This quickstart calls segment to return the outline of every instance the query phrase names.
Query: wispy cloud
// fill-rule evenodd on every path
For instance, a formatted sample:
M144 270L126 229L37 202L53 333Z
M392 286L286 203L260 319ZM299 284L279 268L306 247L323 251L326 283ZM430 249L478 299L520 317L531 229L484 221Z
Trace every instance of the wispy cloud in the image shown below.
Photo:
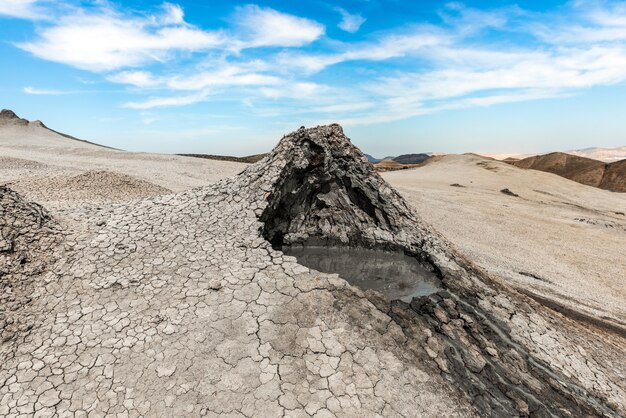
M541 18L527 23L529 32L536 36L546 43L556 45L570 45L591 44L605 42L619 42L626 41L626 3L622 2L590 1L576 1L569 4L573 11L566 15L554 18L550 16Z
M189 74L181 74L157 76L149 72L143 71L126 71L113 74L107 77L108 80L117 83L130 85L139 88L157 88L173 90L181 90L192 91L203 90L211 87L244 86L268 86L280 84L283 81L279 77L256 72L252 72L235 65L225 65L212 71L199 71Z
M359 30L361 26L366 20L359 14L351 14L341 7L337 7L336 9L341 15L342 19L338 25L338 27L344 31L351 33L355 33Z
M355 61L382 61L419 53L431 48L443 46L451 42L451 37L440 29L426 25L417 25L409 29L405 29L399 33L382 34L376 41L342 45L341 52L326 54L316 54L296 52L285 52L279 55L278 60L281 65L300 69L312 73L318 72L330 66L344 62Z
M36 88L31 86L27 86L23 88L23 92L27 94L34 95L49 95L53 96L62 95L84 94L93 93L99 93L103 90L70 90L48 89ZM111 90L108 91L111 92Z
M39 89L28 86L23 89L24 93L34 95L57 95L68 94L65 92L60 90L44 89Z
M133 109L143 110L162 107L171 107L184 106L203 101L209 97L209 91L203 91L198 93L188 95L165 97L153 97L144 101L132 102L125 103L122 107Z
M38 4L38 0L0 0L0 17L1 15L25 19L40 19L44 17L43 11Z

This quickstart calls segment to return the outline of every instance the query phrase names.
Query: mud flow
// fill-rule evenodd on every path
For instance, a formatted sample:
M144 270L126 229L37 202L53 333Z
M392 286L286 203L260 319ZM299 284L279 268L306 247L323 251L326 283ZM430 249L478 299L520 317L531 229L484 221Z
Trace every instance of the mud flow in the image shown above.
M283 247L283 253L297 258L299 264L326 273L335 273L350 283L364 290L374 289L392 300L398 299L410 303L413 297L429 295L441 289L441 284L436 275L425 266L421 265L417 260L400 252L391 252L381 250L327 246L299 246L295 247Z

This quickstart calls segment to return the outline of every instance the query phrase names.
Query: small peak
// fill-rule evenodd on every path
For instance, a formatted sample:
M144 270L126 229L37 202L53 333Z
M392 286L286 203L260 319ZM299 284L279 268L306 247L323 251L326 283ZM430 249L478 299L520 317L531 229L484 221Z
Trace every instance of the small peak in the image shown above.
M3 126L7 125L14 126L16 125L21 126L25 126L29 124L28 120L21 118L15 114L16 113L9 109L3 109L0 113L0 124Z
M32 121L28 124L31 126L39 127L44 128L48 128L39 120L34 120L36 121Z
M12 110L8 109L2 109L2 111L0 111L0 119L20 119Z

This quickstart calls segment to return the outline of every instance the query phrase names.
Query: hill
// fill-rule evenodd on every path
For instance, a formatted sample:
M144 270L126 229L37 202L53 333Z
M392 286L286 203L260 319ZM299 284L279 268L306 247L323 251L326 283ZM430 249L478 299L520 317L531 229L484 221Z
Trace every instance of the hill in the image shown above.
M382 160L374 165L376 170L379 171L389 171L398 170L406 168L404 165L390 159L384 159L386 160Z
M373 163L377 163L383 160L376 158L369 154L364 154L366 157L368 161L368 162Z
M552 173L583 184L608 190L619 192L626 192L626 181L625 162L624 160L611 163L607 163L589 158L558 152L548 154L530 157L520 160L506 162L520 168L537 170Z
M416 154L404 154L397 156L387 156L380 159L376 158L369 154L364 154L369 162L373 164L377 164L386 161L393 161L402 164L420 164L433 157L432 155L424 153L418 153Z
M431 158L431 156L427 154L423 153L419 153L417 154L404 154L393 158L393 161L403 164L420 164L427 160Z
M74 196L99 196L104 185L118 184L130 181L133 185L122 189L129 199L162 193L166 191L180 191L209 184L239 172L247 165L228 161L216 161L161 154L131 152L118 150L52 130L39 121L31 121L21 118L12 111L5 109L0 112L0 185L20 181L16 186L21 193L45 205L52 198L56 203L59 198ZM54 187L45 187L43 179L54 179ZM118 193L114 200L119 201L123 197ZM79 175L90 172L84 178ZM112 193L104 196L114 197Z
M0 113L0 127L19 127L28 128L32 130L41 130L56 134L65 138L103 148L114 149L114 148L88 141L80 139L70 135L59 132L49 128L42 122L38 120L32 121L18 117L12 110L4 109Z

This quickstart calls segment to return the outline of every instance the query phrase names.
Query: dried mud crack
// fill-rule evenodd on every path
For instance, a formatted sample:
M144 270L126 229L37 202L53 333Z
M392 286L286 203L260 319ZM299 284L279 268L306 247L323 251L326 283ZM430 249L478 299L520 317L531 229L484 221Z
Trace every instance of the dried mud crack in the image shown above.
M413 213L403 198L378 176L337 125L298 130L282 139L274 152L239 175L200 189L96 208L77 208L55 213L54 219L7 188L0 188L2 215L0 248L3 294L25 294L3 319L0 366L0 416L373 416L618 416L626 414L623 376L612 366L624 343L595 345L603 336L586 330L497 283L463 259ZM380 294L355 288L337 276L309 270L281 252L282 246L309 244L399 250L427 265L438 275L445 290L407 303L386 300ZM34 290L23 292L5 291L27 284Z

